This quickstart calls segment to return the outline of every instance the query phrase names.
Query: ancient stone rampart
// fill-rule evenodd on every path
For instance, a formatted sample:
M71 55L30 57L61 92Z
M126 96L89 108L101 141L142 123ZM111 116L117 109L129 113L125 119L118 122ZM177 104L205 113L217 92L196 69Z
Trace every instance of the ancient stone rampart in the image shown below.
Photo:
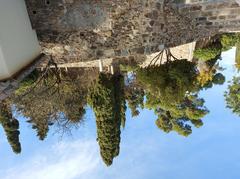
M53 56L57 59L59 63L64 63L86 61L98 59L132 56L139 54L144 55L148 55L159 51L160 46L172 47L198 40L215 34L221 32L238 31L240 23L240 7L234 0L221 1L208 1L200 2L192 1L189 3L172 3L166 0L148 0L144 1L136 0L129 1L125 0L118 1L118 0L113 1L101 0L97 1L83 0L48 0L44 1L26 0L27 5L33 27L37 31L39 39L43 48L43 52Z

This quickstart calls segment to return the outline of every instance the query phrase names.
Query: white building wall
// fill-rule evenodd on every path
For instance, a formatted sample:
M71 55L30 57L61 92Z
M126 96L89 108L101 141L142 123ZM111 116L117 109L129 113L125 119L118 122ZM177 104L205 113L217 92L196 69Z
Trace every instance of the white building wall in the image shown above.
M35 31L33 31L31 25L25 4L24 0L0 0L0 80L10 77L16 73L24 67L29 64L39 55L41 51L37 38Z

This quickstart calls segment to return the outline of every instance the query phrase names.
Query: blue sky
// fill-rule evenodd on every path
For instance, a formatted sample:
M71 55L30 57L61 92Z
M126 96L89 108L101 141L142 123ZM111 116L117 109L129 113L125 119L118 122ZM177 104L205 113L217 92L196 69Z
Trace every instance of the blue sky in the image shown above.
M46 141L38 141L34 131L21 118L21 131L20 138L22 145L22 155L16 155L12 153L1 128L0 133L0 157L2 162L0 164L0 178L9 179L77 179L139 179L157 179L161 178L166 179L174 179L178 178L191 179L201 179L212 178L224 179L229 178L234 179L238 179L240 176L239 170L240 166L240 118L232 114L230 110L225 108L225 103L223 94L227 87L227 82L222 86L215 86L211 89L204 91L199 94L206 100L205 106L211 111L203 120L204 124L200 129L193 128L193 134L186 138L173 133L166 134L159 130L155 125L156 116L150 110L143 110L137 118L131 119L129 109L127 112L127 117L126 128L122 131L121 138L120 155L114 159L113 165L109 167L105 167L99 155L99 149L96 139L96 129L94 116L90 108L87 112L85 122L78 130L74 130L72 136L65 136L61 139L56 135L50 133ZM219 64L227 69L223 73L229 81L236 72L233 67L235 55L235 48L222 54L223 59Z

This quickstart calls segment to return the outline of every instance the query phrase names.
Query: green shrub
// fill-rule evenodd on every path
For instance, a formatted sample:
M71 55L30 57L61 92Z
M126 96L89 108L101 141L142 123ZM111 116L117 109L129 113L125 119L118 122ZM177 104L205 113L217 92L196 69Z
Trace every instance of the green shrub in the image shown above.
M223 52L224 51L231 49L234 45L235 47L236 43L240 42L240 34L238 33L234 34L225 34L221 36L221 43L223 48Z
M221 54L221 48L214 47L210 48L212 47L207 47L209 48L204 48L200 49L200 48L195 50L194 53L194 57L200 60L207 61L213 59L220 54Z

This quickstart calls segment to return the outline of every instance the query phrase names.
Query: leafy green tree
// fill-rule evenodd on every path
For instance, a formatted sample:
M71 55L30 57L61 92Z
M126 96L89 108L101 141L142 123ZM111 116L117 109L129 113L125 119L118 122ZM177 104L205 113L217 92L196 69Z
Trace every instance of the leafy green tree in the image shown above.
M228 87L228 91L225 92L225 97L226 103L228 108L232 110L232 112L240 116L240 77L234 77L232 80L231 84Z
M125 90L125 96L128 103L128 107L129 107L131 111L132 117L134 117L138 116L140 112L139 111L138 109L141 108L143 109L144 107L144 98L145 94L143 89L138 87L132 86L132 85L128 87Z
M221 71L221 67L219 67L218 60L221 59L221 55L219 55L214 58L205 62L203 61L198 61L197 66L199 72L198 73L197 80L201 87L206 88L204 89L210 88L214 85L212 84L218 85L222 85L225 81L225 77L220 73L216 73L219 71Z
M239 41L236 45L236 50L235 61L235 65L238 70L240 70L240 43Z
M20 135L19 128L19 123L17 119L13 118L13 117L10 104L8 102L4 101L0 103L0 122L2 126L4 129L5 133L7 137L7 139L12 148L13 152L14 152L17 154L21 152L21 145L19 141L19 133Z
M160 101L165 101L168 103L177 103L183 99L184 99L185 95L187 91L195 91L199 88L196 80L197 74L197 70L195 64L186 60L174 60L176 61L171 61L159 66L152 66L145 68L141 68L137 70L136 75L137 79L142 86L153 94L159 97Z
M223 74L219 73L218 73L214 75L213 78L212 82L215 84L221 85L224 84L225 80L225 76Z
M194 57L201 61L209 63L212 63L212 61L214 65L216 61L220 58L222 50L222 46L221 41L219 35L215 36L206 41L205 39L203 42L200 39L199 44L197 43L196 49L194 51Z
M37 135L39 138L39 140L44 140L46 138L49 131L49 126L53 125L53 123L49 121L49 116L45 115L47 116L41 116L43 118L39 118L40 116L38 115L37 114L36 118L28 120L26 121L31 124L32 124L32 129L35 129L37 133ZM32 115L31 117L33 117Z
M126 106L124 96L124 80L122 75L116 75L106 74L100 73L98 80L94 83L92 87L89 91L88 97L88 101L89 105L93 108L96 118L97 130L98 141L100 148L100 153L104 162L109 167L112 163L114 157L118 156L119 152L121 125L125 126L125 116Z
M13 99L12 103L16 105L16 110L26 117L29 118L28 123L32 124L32 128L35 129L40 140L44 140L46 137L50 126L54 124L59 128L59 130L65 131L70 128L79 124L82 120L85 113L85 107L87 103L87 97L88 83L86 83L84 78L90 82L88 74L83 73L82 75L81 71L70 71L66 73L62 73L61 77L54 74L50 69L43 77L42 74L44 73L37 72L33 75L22 82L19 89L17 90ZM75 75L79 73L79 76Z
M205 116L209 112L204 106L204 100L197 97L197 93L201 88L197 82L197 76L198 72L195 64L186 60L176 60L174 61L169 61L163 65L157 66L151 66L144 69L139 69L137 72L137 79L142 85L146 92L146 102L145 106L150 109L154 110L158 117L156 124L159 128L166 132L175 131L179 134L184 136L188 136L192 132L190 123L196 127L199 127L203 124L201 118Z
M213 59L220 54L221 54L221 48L213 47L208 47L206 48L200 48L195 50L194 53L194 57L198 59L203 61L207 61Z
M236 44L240 42L240 33L231 33L227 34L223 34L221 37L221 43L223 48L221 49L224 51L228 50L235 46Z
M156 124L158 128L163 130L163 131L168 133L172 131L176 132L180 135L187 136L192 133L191 126L191 124L198 128L202 126L203 124L202 120L200 119L203 118L208 112L208 111L204 106L204 100L197 97L197 95L190 95L186 96L184 100L177 104L168 104L156 99L156 97L151 95L152 94L148 94L147 97L146 107L154 110L158 117Z

